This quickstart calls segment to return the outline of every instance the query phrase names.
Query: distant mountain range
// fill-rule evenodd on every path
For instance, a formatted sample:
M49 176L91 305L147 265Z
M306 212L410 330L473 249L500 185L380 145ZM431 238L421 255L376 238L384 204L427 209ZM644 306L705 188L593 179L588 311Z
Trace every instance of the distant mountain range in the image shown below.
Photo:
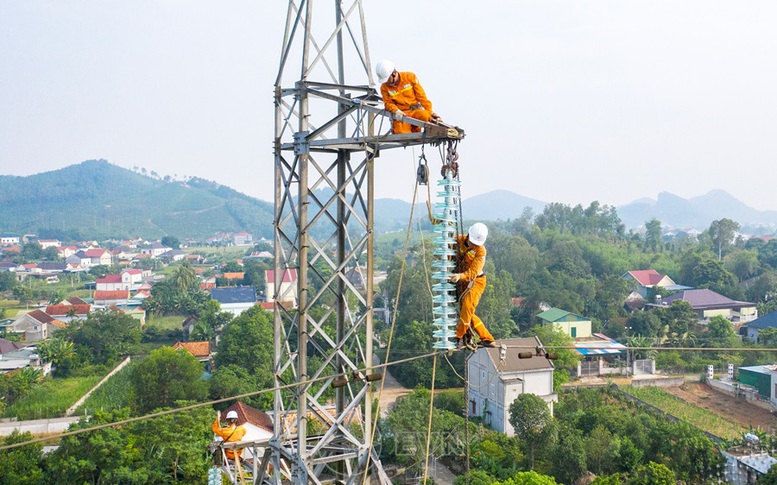
M636 228L653 218L660 220L663 227L683 230L692 229L702 230L708 228L711 222L723 218L731 219L739 223L744 231L753 234L773 234L777 228L777 210L759 211L746 205L723 190L713 190L701 196L685 199L667 192L659 193L657 200L641 199L617 208L618 214L627 227Z
M258 237L272 238L273 205L211 181L195 178L185 181L164 180L131 171L102 160L91 160L54 171L24 177L0 175L0 233L12 235L35 233L43 237L67 240L141 237L153 238L171 235L181 238L204 239L219 231L230 232L247 231ZM726 217L739 222L745 232L753 234L773 234L777 229L777 211L760 211L749 207L721 189L688 200L663 191L656 200L640 199L616 209L627 228L636 229L654 217L661 221L665 230L704 230L715 220ZM464 219L485 221L518 219L527 207L535 214L541 213L547 203L504 190L496 190L463 200ZM375 228L377 233L405 229L411 205L403 200L385 198L375 200ZM425 202L417 205L415 213L418 218L426 214Z
M34 233L42 237L75 240L136 237L153 238L171 235L181 238L191 237L204 239L219 231L235 232L247 231L257 236L272 238L273 205L245 195L225 186L204 179L194 178L184 182L161 180L127 170L102 160L92 160L53 171L24 177L12 176L0 176L0 233L15 235Z

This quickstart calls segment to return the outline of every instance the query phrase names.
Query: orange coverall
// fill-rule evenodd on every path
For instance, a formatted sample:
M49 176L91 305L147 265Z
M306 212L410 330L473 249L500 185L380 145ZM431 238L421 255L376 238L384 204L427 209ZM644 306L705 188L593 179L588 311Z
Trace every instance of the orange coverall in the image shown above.
M223 438L225 443L241 441L246 433L246 429L242 426L237 426L234 424L222 428L219 423L219 419L217 418L212 425L212 431L217 435ZM225 449L224 451L227 458L234 460L236 455L240 457L242 453L242 450Z
M459 320L456 332L457 339L462 339L466 333L467 329L471 324L481 341L493 341L494 339L480 318L475 314L475 310L486 286L486 278L483 270L487 253L485 247L470 244L466 235L459 235L458 240L457 262L462 276L458 284L461 305Z
M393 115L397 110L401 110L406 116L426 122L430 122L432 111L432 104L427 97L415 74L408 72L399 72L399 82L395 85L390 85L387 81L381 85L381 93L384 101L385 109ZM422 132L421 128L410 124L394 120L392 126L393 134L408 134L412 132Z

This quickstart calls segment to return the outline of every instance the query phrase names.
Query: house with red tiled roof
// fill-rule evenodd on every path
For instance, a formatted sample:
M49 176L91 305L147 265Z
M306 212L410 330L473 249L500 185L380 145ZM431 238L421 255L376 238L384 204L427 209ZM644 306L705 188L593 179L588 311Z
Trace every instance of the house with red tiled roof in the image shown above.
M621 279L627 280L635 291L644 299L650 299L653 295L652 290L656 288L679 289L674 281L668 276L657 272L656 270L650 269L646 270L632 270L622 275Z
M120 274L108 274L101 278L97 278L95 282L95 289L98 291L113 291L125 289L123 286L122 278Z
M211 355L210 341L200 341L184 342L178 341L171 347L176 350L185 350L194 356L201 362L209 362Z
M45 312L54 318L64 322L69 322L75 319L86 319L91 309L91 305L87 303L79 304L69 304L62 303L54 305L50 305L46 307Z
M216 288L216 278L214 275L213 277L205 278L200 284L200 288L205 291L208 291Z
M32 342L41 341L49 338L52 333L66 326L64 322L60 321L43 311L37 309L27 313L19 314L9 328L10 332L22 334L22 339L26 342Z
M265 294L268 301L292 302L296 304L298 296L297 291L297 283L298 277L296 268L282 270L278 277L278 290L276 295L276 274L274 270L265 270Z
M224 272L223 274L223 278L229 280L240 280L244 279L245 275L245 272Z
M97 306L103 306L107 307L113 305L127 305L128 301L130 298L130 290L126 289L127 290L96 290L94 294L94 304Z

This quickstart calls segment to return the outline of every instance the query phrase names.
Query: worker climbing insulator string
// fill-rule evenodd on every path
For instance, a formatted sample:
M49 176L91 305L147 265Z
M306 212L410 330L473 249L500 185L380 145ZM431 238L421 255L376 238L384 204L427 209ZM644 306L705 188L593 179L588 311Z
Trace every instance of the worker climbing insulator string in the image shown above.
M443 200L435 204L434 231L437 235L434 240L436 248L434 252L435 260L433 264L434 272L432 276L437 282L433 286L433 310L435 330L433 336L437 339L433 348L450 350L456 347L455 342L450 340L456 336L455 327L458 323L458 318L456 288L449 280L455 268L457 226L460 201L460 182L455 176L453 170L446 170L443 179L438 181L441 190L437 195Z

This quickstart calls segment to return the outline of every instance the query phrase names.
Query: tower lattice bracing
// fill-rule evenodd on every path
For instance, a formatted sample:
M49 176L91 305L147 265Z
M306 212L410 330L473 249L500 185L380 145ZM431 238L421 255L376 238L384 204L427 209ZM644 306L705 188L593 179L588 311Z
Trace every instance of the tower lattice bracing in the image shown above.
M375 158L383 149L443 141L428 134L390 135L390 123L373 83L362 0L290 0L288 8L279 69L275 84L274 172L275 176L275 294L274 327L276 387L288 386L274 393L274 435L256 481L277 483L286 478L295 483L389 483L372 445L373 418L371 386L384 370L373 371L373 198Z

